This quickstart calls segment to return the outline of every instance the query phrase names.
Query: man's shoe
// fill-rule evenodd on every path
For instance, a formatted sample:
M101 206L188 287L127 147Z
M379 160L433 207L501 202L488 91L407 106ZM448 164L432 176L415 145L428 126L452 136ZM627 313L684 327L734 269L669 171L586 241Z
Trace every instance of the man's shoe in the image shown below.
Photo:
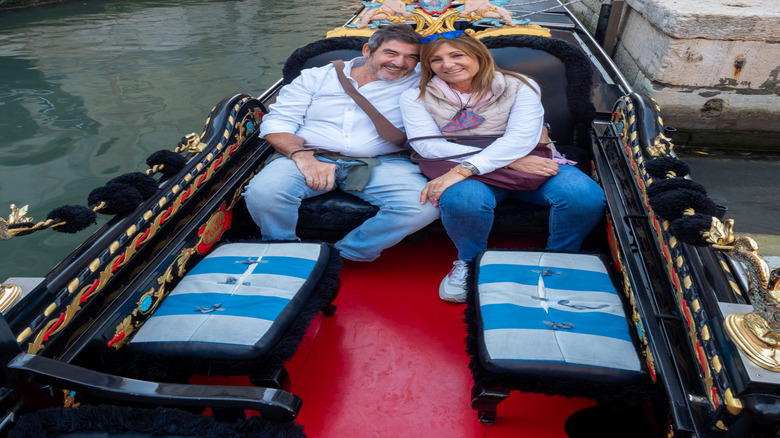
M440 285L439 291L439 295L442 300L453 303L464 303L466 300L466 287L465 283L467 271L467 262L460 260L456 260L453 264L454 266L449 273L445 276Z

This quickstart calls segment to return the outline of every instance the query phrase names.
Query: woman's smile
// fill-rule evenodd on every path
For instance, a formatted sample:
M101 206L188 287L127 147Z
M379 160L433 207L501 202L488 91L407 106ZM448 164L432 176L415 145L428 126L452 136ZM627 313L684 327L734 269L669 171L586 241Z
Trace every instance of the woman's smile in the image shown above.
M430 57L430 64L431 68L435 74L443 79L454 89L461 92L470 92L473 79L479 71L479 63L476 57L467 54L448 43L445 43L440 45Z

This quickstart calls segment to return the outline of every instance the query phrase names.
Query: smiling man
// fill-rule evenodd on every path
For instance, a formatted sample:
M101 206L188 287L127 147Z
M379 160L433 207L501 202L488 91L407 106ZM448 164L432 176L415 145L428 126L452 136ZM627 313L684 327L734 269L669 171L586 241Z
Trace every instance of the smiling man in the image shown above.
M300 76L283 88L261 124L261 134L278 152L260 173L252 179L244 195L249 212L260 227L264 240L294 240L299 208L302 199L320 195L337 187L378 207L380 211L334 245L343 257L351 260L368 261L376 259L382 250L400 242L405 236L422 228L439 217L438 209L428 204L420 205L419 196L427 181L402 148L382 138L370 118L344 90L333 65L303 70ZM407 25L400 24L379 28L362 48L363 55L346 63L344 71L348 81L394 126L403 128L399 100L402 92L419 84L419 73L415 69L419 60L420 36Z

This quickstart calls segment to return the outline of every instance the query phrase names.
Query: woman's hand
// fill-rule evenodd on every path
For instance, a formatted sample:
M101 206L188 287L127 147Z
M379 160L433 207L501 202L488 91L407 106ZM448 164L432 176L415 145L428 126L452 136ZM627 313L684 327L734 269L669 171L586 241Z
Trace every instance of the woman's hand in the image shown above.
M528 155L518 159L506 166L512 169L522 171L538 175L547 176L554 176L558 174L559 170L559 165L554 160L533 155Z
M421 192L420 203L425 204L429 199L433 206L438 206L438 202L441 196L446 189L455 184L466 179L471 175L471 171L458 165L441 176L429 181Z

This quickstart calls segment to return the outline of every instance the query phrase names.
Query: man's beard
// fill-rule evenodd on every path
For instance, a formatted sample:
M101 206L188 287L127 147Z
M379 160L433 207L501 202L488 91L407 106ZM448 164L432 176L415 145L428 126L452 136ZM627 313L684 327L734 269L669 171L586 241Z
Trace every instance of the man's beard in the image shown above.
M370 61L367 60L366 65L371 73L375 76L381 80L386 81L391 81L402 78L409 74L412 70L397 66L391 63L380 64L380 69L383 67L399 68L399 72L403 72L399 77L391 79L385 78L379 71L374 69Z

